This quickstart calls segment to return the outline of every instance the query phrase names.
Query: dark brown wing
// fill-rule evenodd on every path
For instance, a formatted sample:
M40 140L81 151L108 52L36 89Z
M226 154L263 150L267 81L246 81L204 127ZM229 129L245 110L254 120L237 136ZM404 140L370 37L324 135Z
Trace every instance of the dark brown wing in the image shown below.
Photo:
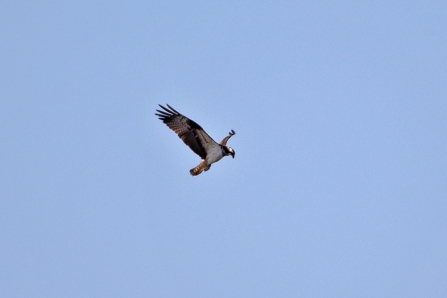
M158 105L164 110L155 110L159 113L154 114L161 120L172 130L178 135L187 146L191 148L192 151L198 155L203 159L205 159L207 154L206 150L209 146L213 147L218 144L204 131L202 127L192 120L181 114L167 104L167 108L161 105Z
M233 131L235 130L231 130L228 136L227 136L218 144L222 145L226 145L227 141L234 135L237 134Z

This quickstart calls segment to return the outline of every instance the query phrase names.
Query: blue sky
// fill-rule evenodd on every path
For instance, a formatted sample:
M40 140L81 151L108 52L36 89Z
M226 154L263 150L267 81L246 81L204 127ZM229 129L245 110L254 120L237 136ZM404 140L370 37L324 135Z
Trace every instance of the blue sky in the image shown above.
M447 297L447 5L445 1L306 1L229 1L225 2L189 1L42 1L38 2L4 1L0 5L0 240L0 289L4 297ZM167 103L202 126L217 141L233 129L238 133L228 142L236 152L236 159L225 158L199 177L190 177L189 170L201 161L154 114L158 104Z

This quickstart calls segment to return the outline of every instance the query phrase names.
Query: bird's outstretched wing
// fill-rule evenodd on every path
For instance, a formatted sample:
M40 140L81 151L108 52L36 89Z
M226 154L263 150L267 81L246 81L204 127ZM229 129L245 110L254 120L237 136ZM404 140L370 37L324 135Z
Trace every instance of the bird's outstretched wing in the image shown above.
M225 146L227 142L232 136L236 134L234 131L235 130L231 130L229 133L229 135L224 138L224 139L218 144L223 145Z
M203 159L205 159L207 154L207 149L215 147L219 145L204 131L202 127L192 120L176 111L176 110L167 104L167 108L161 105L159 105L163 110L155 110L159 113L154 114L161 120L182 139L182 140L192 151L198 155Z

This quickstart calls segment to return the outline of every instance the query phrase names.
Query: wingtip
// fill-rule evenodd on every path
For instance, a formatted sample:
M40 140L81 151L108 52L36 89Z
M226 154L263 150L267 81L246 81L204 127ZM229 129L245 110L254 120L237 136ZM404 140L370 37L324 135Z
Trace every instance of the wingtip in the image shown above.
M171 110L180 115L181 114L172 107L168 104L166 102L166 104Z

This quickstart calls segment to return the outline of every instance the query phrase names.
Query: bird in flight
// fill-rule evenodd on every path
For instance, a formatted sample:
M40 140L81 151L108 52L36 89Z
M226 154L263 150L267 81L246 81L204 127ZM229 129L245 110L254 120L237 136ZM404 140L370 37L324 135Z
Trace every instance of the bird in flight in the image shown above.
M202 158L202 162L197 166L189 171L192 176L196 176L210 169L211 165L226 156L232 156L234 159L235 152L232 148L226 145L227 141L235 134L234 130L230 131L229 135L224 138L220 143L216 143L203 129L203 128L194 121L176 111L176 110L167 104L167 108L159 104L162 110L157 110L156 116L166 124L170 129L174 131L191 150Z

